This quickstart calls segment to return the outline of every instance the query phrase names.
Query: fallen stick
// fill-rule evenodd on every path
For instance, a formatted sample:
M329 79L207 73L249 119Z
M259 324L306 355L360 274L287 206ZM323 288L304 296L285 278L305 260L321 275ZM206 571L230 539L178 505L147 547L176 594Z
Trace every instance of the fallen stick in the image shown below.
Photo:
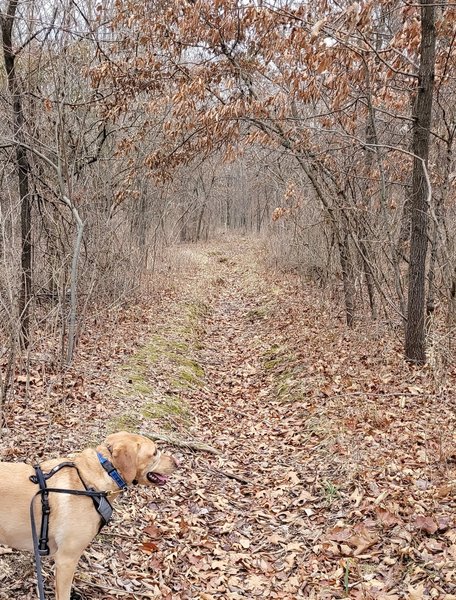
M189 448L193 450L201 451L210 453L215 454L219 454L218 450L208 445L198 441L194 440L184 440L172 435L167 435L162 433L154 432L142 432L142 435L150 439L159 441L163 441L175 446L180 447Z
M252 482L251 481L243 477L233 473L216 468L212 467L211 466L210 470L226 477L232 479L236 480L243 484L249 484Z

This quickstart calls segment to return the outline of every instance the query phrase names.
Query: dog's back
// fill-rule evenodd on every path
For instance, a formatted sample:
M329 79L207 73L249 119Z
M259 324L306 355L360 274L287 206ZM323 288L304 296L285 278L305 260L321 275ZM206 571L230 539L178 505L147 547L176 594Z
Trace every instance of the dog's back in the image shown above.
M22 550L33 550L31 534L30 516L30 503L38 487L28 479L34 472L32 467L24 463L12 463L0 462L0 478L2 488L0 495L0 543ZM38 519L41 513L39 512Z

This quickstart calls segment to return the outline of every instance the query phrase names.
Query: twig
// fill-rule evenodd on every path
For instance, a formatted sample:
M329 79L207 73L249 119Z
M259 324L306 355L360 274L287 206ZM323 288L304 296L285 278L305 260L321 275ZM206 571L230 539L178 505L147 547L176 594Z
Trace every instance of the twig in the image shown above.
M219 454L218 450L208 445L198 441L194 440L184 440L172 435L167 435L162 433L154 432L143 432L141 434L150 439L163 441L175 446L189 448L194 450L206 452L214 454Z
M225 471L222 470L217 468L212 467L209 469L228 478L237 480L238 481L243 484L248 484L252 483L251 480L245 478L233 473Z
M389 392L385 393L379 392L359 391L361 392L345 392L334 394L327 396L330 398L342 398L348 396L367 396L388 397L407 396L414 397L429 397L436 396L436 393L426 392L407 392L403 391Z
M131 540L137 541L137 536L136 536L125 534L121 532L101 532L98 537L100 538L107 537L112 537Z

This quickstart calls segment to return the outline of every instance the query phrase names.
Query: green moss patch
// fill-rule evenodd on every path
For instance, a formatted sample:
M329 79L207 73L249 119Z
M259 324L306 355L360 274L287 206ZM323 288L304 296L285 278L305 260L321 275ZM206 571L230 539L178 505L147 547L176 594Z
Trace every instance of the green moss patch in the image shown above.
M167 416L182 416L184 417L188 415L188 409L179 397L172 395L167 395L155 402L149 402L145 404L142 410L142 415L148 419L156 419L163 418Z
M197 297L198 290L195 290L195 298L180 303L178 311L172 313L165 326L151 336L148 342L126 361L122 368L122 383L120 393L121 397L132 400L132 406L136 399L137 415L129 412L114 419L108 425L110 431L122 429L134 431L147 419L162 419L161 427L167 427L167 420L179 418L189 422L189 410L185 402L177 396L180 391L198 388L203 384L205 375L203 367L195 358L195 351L199 349L199 341L204 330L204 322L210 310L209 305ZM163 394L165 388L170 389Z
M270 373L274 383L272 390L274 398L284 402L293 402L302 399L309 391L307 386L302 367L298 358L286 345L273 344L263 354L263 368Z
M114 417L107 422L106 429L107 435L119 431L128 431L132 433L138 433L141 421L140 417L132 412L128 412Z

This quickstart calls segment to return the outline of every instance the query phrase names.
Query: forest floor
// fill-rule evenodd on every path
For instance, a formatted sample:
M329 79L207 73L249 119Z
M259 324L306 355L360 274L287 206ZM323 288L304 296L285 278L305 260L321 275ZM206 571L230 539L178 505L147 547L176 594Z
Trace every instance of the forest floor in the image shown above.
M455 365L445 368L433 353L427 368L414 368L403 363L400 336L388 332L380 321L348 330L321 289L267 268L259 241L239 238L179 248L167 276L167 285L140 305L124 306L95 318L79 343L76 363L63 380L42 357L32 358L32 377L16 376L17 392L6 407L0 447L2 460L30 460L60 455L100 442L107 432L121 429L162 433L170 440L162 446L177 454L182 466L164 489L131 489L116 505L115 518L86 551L77 570L75 588L88 599L104 600L158 598L166 600L267 598L296 599L456 599L456 509ZM35 597L32 556L0 548L0 600L27 600ZM174 444L175 439L210 445L210 452ZM46 562L45 574L51 582L51 563Z

